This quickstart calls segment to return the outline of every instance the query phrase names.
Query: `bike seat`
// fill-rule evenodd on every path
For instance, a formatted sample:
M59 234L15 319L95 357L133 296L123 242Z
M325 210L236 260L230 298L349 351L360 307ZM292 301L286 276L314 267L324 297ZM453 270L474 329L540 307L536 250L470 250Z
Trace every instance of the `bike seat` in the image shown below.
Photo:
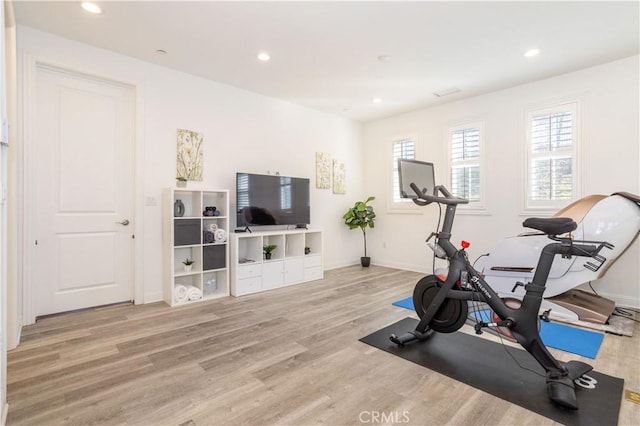
M573 219L565 217L553 217L551 218L528 218L523 222L523 226L529 228L541 231L548 235L558 235L573 231L577 228L577 224Z

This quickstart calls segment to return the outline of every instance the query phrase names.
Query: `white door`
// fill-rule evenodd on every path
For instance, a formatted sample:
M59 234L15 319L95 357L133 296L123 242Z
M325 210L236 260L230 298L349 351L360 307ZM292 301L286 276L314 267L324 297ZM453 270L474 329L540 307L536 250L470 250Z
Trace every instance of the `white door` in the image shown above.
M77 309L133 300L133 259L134 123L135 117L133 88L41 66L36 67L35 121L30 124L34 137L30 163L33 167L30 173L34 187L34 205L26 207L32 210L34 243L33 260L30 265L32 278L31 293L34 317Z

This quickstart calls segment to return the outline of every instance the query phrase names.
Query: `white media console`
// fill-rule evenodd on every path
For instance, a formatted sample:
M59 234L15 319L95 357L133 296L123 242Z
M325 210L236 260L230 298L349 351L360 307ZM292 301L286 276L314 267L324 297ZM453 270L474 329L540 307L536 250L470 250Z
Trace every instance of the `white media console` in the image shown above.
M239 296L306 282L323 278L323 244L322 231L301 229L303 230L285 230L279 231L235 233L231 235L231 295ZM266 259L262 249L266 245L276 245L270 259Z

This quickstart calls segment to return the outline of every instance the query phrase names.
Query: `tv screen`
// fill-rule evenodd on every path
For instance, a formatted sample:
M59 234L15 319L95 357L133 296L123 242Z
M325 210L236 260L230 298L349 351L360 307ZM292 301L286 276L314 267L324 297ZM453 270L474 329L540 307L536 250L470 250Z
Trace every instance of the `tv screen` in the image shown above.
M310 223L310 184L309 179L284 176L264 175L245 173L236 173L236 197L237 227L244 227L254 225L306 225Z

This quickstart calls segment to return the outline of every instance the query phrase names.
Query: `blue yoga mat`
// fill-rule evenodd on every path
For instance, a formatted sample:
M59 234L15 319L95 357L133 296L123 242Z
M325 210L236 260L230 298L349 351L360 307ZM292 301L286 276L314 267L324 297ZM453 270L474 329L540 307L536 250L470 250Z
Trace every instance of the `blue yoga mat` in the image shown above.
M412 297L408 297L406 298L392 303L392 305L411 310L415 310L412 299L414 299Z
M541 321L540 335L543 342L546 346L585 357L595 359L598 351L603 340L604 334L581 329L556 323ZM393 305L414 311L412 296L392 303ZM490 322L490 310L477 311L479 318L486 322ZM470 312L470 317L474 314Z

